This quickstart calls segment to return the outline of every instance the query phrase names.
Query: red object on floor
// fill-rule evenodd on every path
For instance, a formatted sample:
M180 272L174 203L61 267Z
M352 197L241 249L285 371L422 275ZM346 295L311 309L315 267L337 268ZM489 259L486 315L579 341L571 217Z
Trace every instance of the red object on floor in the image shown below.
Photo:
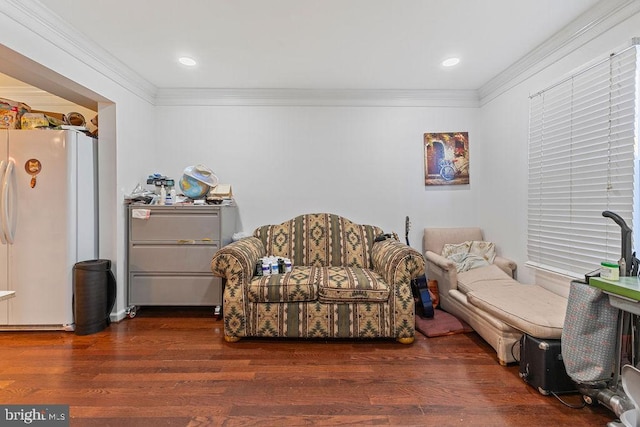
M433 337L449 335L472 332L473 330L467 323L444 311L437 308L434 312L434 317L429 319L418 316L415 317L415 326L417 331L428 337Z

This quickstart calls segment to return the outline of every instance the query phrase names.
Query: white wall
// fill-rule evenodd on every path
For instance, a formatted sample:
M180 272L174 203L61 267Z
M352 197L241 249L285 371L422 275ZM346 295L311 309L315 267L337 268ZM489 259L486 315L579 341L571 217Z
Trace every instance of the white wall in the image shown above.
M155 149L158 153L157 171L179 180L185 166L201 163L213 169L221 182L231 184L238 204L244 232L252 232L258 225L281 222L300 214L312 212L330 212L342 215L356 222L378 225L388 232L396 231L403 239L405 216L410 216L412 223L410 242L413 247L422 250L422 229L427 226L462 225L477 225L476 205L480 170L484 143L476 132L478 108L298 106L204 107L156 107L156 136ZM468 131L470 135L470 168L471 184L463 186L424 187L423 133Z
M482 106L479 115L479 132L485 148L480 155L484 159L478 164L479 192L479 220L483 227L487 238L499 243L504 253L519 263L519 280L529 283L540 282L543 286L551 282L549 275L537 275L534 270L524 266L527 259L527 162L528 124L528 96L560 80L585 64L604 58L623 47L630 45L632 38L640 35L640 14L637 14L610 30L585 44L549 67ZM549 286L557 289L555 283ZM561 293L566 293L566 286Z

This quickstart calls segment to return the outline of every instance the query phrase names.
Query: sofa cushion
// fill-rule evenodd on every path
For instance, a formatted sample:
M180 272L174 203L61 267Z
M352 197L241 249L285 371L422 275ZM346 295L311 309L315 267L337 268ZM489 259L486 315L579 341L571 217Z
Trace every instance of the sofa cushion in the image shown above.
M494 264L477 268L460 273L457 276L457 287L462 293L466 293L487 287L495 287L504 284L511 284L514 280Z
M560 339L562 332L567 303L565 298L537 285L527 285L521 284L512 279L510 284L502 283L498 286L488 286L479 288L467 293L467 299L469 303L481 309L503 321L513 327L534 337L546 339Z
M496 256L495 251L495 246L492 242L478 241L465 241L465 242L454 244L445 244L442 251L442 256L454 262L456 266L456 271L459 273L487 265L492 264Z
M313 301L317 299L320 268L303 266L294 266L290 273L254 277L250 282L247 288L247 297L250 302L290 302Z
M374 226L357 224L343 217L334 214L322 213L300 215L283 223L275 225L265 225L258 228L254 231L254 236L260 239L264 245L266 253L291 259L294 265L301 265L322 267L329 266L354 266L364 268L371 268L371 250L374 243L375 237L383 233L381 228Z
M327 267L320 269L319 298L320 302L342 302L387 301L389 297L389 286L384 280L381 275L369 269L365 269L357 267Z
M466 241L461 243L451 244L445 244L443 247L442 254L445 258L449 258L453 255L460 254L470 254L478 256L485 259L489 263L493 263L496 255L495 244L491 242L479 241L473 240L475 241Z

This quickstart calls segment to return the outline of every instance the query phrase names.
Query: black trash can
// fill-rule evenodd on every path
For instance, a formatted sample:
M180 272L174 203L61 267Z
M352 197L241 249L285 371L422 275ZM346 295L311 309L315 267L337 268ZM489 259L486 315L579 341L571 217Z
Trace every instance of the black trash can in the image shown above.
M111 270L111 260L97 259L76 263L73 268L73 281L74 301L73 305L75 325L75 334L80 335L88 335L104 330L110 323L110 314L115 303L116 295L116 285L115 278Z

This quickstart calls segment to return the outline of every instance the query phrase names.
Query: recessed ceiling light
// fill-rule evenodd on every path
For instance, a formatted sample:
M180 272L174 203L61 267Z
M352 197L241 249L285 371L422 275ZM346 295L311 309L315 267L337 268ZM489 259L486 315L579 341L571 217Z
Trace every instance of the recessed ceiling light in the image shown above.
M186 66L194 66L198 63L192 58L188 57L180 57L178 60L180 63Z
M447 59L442 62L442 65L446 67L449 67L457 65L460 61L460 59L456 57L452 57Z

